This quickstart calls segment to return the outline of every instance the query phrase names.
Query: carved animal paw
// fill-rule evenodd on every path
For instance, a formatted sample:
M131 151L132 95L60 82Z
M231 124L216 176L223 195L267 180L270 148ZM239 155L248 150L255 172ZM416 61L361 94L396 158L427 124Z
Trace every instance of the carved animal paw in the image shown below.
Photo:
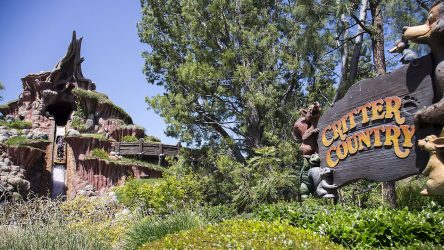
M411 96L408 95L403 98L402 108L403 106L403 112L404 112L410 115L415 113L418 109L419 106L420 108L420 104L419 100L412 96Z
M326 194L322 197L325 198L335 198L335 195L331 194Z

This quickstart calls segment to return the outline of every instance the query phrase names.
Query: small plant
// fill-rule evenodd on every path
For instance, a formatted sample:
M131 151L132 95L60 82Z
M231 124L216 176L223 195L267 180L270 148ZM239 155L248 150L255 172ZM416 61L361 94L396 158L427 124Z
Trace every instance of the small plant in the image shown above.
M172 235L168 235L164 238L144 245L139 249L241 249L344 249L340 246L329 241L327 237L323 237L307 230L297 228L276 222L265 222L249 220L231 220L218 224L209 226L205 228L198 228Z
M105 141L107 140L103 134L98 134L90 133L92 134L88 133L84 133L80 135L83 137L86 137L93 138L97 139L101 141Z
M123 142L137 142L138 140L135 136L129 135L125 135L127 136L123 136L121 140Z
M11 137L7 140L5 142L6 145L11 146L15 146L27 143L28 141L26 137L24 136L14 136L16 137Z
M154 136L147 135L144 137L144 141L146 142L159 143L162 141L160 139Z
M22 121L19 120L11 122L4 121L0 121L0 126L5 126L12 129L28 129L32 127L32 123L30 122Z
M190 229L196 227L200 225L200 221L198 217L191 213L187 212L182 212L175 214L171 215L164 218L160 217L154 217L152 216L146 217L138 223L128 232L126 241L125 246L126 249L137 249L145 243L153 241L161 238L169 234L176 233L181 231Z
M109 153L105 150L101 148L97 148L93 149L91 153L92 155L92 156L105 160L109 160Z

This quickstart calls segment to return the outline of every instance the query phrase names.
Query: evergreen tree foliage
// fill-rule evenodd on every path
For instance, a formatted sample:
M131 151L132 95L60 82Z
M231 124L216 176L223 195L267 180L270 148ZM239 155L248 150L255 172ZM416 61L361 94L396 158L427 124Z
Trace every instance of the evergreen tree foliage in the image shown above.
M150 50L143 54L146 61L145 72L149 83L164 86L165 94L146 99L150 106L168 122L167 134L196 145L226 145L239 162L245 162L245 157L253 154L253 149L269 145L276 145L283 140L290 140L289 131L297 115L298 108L306 105L307 99L329 103L334 93L333 85L335 81L331 76L335 66L331 58L321 58L334 44L334 38L328 23L331 1L262 1L240 0L236 1L218 0L199 0L179 1L157 0L152 1L142 0L143 18L138 25L140 40L150 46Z

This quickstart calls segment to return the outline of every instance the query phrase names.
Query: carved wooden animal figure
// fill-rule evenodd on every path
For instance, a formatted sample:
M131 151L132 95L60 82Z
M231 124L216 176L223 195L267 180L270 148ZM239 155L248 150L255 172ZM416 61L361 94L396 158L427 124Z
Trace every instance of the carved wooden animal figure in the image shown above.
M325 168L315 167L310 169L308 174L315 188L315 192L317 196L325 198L333 198L336 196L333 194L337 188L337 186L333 184L329 184L329 182L330 178L334 171L329 168Z
M301 143L300 149L303 155L310 155L318 152L317 138L319 131L317 124L320 117L321 112L320 111L320 107L319 103L315 102L314 104L310 105L308 109L301 109L300 112L301 116L295 123L292 132L293 137L296 142Z
M433 4L428 16L426 23L422 25L409 27L404 27L403 37L402 41L409 41L420 44L426 44L430 46L434 67L434 73L433 77L435 90L435 99L436 103L419 111L418 112L415 117L415 124L420 127L428 124L435 125L433 124L444 125L444 44L444 0L439 0Z
M420 192L423 195L444 195L444 137L439 137L432 135L418 141L418 145L421 149L426 150L430 153L430 158L428 163L422 174L429 178L426 185L426 188Z

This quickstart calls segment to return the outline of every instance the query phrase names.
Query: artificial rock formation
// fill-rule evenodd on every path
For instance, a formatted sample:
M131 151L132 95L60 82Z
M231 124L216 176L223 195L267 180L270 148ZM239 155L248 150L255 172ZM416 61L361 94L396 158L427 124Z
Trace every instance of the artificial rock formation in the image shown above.
M81 63L85 60L80 56L82 39L77 39L74 31L71 42L65 55L56 65L53 70L29 75L21 79L23 90L18 99L0 106L0 111L3 115L3 123L8 126L0 126L0 143L5 143L5 153L22 171L11 171L5 167L0 170L0 175L4 184L6 176L13 176L7 180L16 178L9 173L19 173L29 185L29 190L37 194L44 195L53 194L55 188L55 183L64 183L65 193L70 197L80 194L91 196L98 194L115 185L122 184L126 178L156 178L161 177L162 173L160 169L149 169L137 164L114 162L98 159L91 154L94 149L100 149L105 152L109 152L111 147L111 141L118 142L125 136L144 137L144 129L132 124L132 119L124 110L117 106L105 95L95 91L96 87L94 83L82 75ZM14 122L30 125L23 129L12 129Z

